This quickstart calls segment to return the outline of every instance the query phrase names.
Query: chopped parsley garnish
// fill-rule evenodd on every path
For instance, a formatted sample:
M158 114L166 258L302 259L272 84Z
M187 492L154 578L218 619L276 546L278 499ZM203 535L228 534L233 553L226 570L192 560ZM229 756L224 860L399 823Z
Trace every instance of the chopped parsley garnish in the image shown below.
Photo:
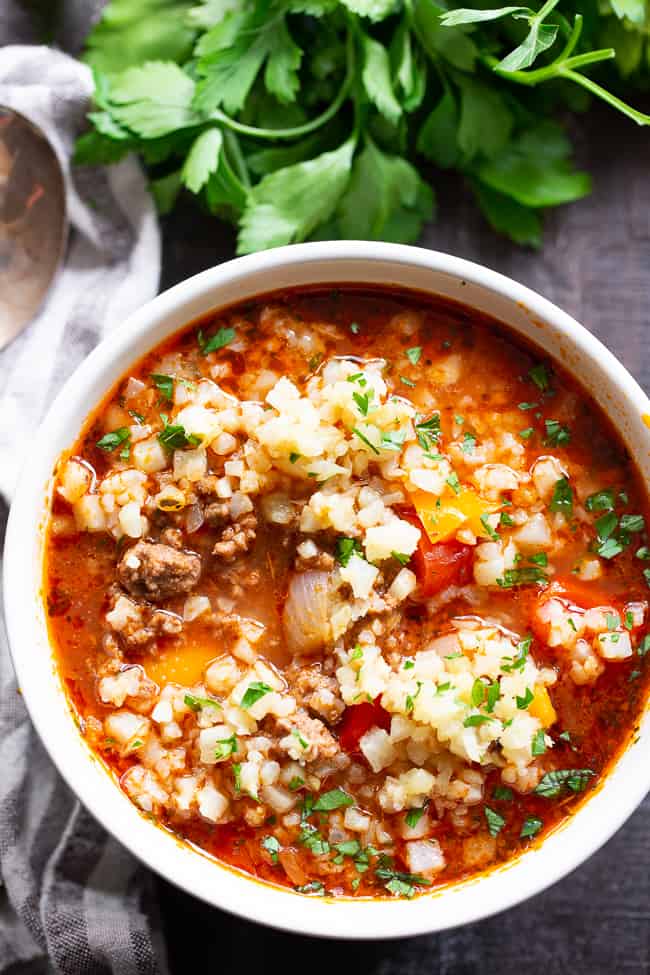
M290 791L296 791L300 789L304 785L305 781L304 779L298 776L293 776L288 785Z
M297 840L315 855L323 855L329 853L330 849L330 844L323 837L317 828L308 823L303 823L302 830Z
M573 492L568 480L566 477L561 477L555 484L553 494L549 506L550 510L562 513L568 518L571 518L573 514Z
M440 419L440 414L435 414L425 421L420 417L416 417L415 429L418 442L427 455L436 454L435 449L441 436Z
M417 384L412 380L407 377L400 375L399 379L402 384L406 386L411 388L415 388Z
M617 628L620 624L620 619L617 613L606 613L606 622L607 630L611 632Z
M492 712L500 696L500 686L498 681L495 681L488 685L485 706L487 711Z
M446 478L446 482L449 487L451 487L455 494L457 495L460 493L461 489L460 483L457 475L454 471L450 476Z
M380 451L357 427L353 427L352 431L357 437L377 455L379 455Z
M238 748L238 744L236 736L233 734L232 736L226 739L219 740L216 744L215 749L215 758L218 760L223 760L236 752Z
M130 441L130 429L127 427L122 427L104 435L96 443L97 447L107 452L111 452Z
M357 555L363 558L363 551L359 541L355 539L347 537L339 537L336 542L336 559L343 567L347 566L352 556Z
M422 351L422 347L417 346L407 349L405 353L410 362L414 365L417 365L421 357Z
M623 551L623 546L617 538L610 537L597 546L595 550L597 554L603 558L608 559L614 558Z
M544 729L539 729L532 738L531 747L531 754L536 757L544 754L546 750L545 735Z
M172 376L161 374L151 374L151 378L153 381L155 386L160 392L163 400L168 401L172 401L173 397L173 392L174 380Z
M512 801L514 797L513 791L508 787L500 786L496 786L493 791L493 798L497 801Z
M534 434L534 428L529 427L519 431L519 437L525 440L530 439Z
M528 708L529 704L534 700L534 695L530 688L527 688L523 697L518 695L516 697L516 705L518 709L522 710Z
M530 838L536 835L543 827L543 821L535 817L527 817L524 821L520 833L520 838Z
M644 569L642 574L643 574L645 581L649 588L650 588L650 569Z
M336 844L336 849L341 856L357 857L361 850L361 846L358 840L351 840Z
M303 885L293 887L296 892L306 894L314 894L323 895L325 891L324 884L320 881L313 881Z
M179 424L169 424L165 423L163 430L158 435L158 439L162 446L169 451L177 449L183 449L189 446L195 447L201 444L201 438L193 434L187 435L183 426Z
M192 711L197 712L209 707L216 709L221 709L221 705L218 701L208 698L198 697L188 693L186 693L184 697L184 702Z
M644 636L637 648L637 653L640 657L644 657L650 650L650 634Z
M354 799L350 795L340 788L336 788L318 796L313 806L313 811L331 811L343 807L354 805Z
M549 579L542 570L536 567L526 567L519 569L505 570L503 577L497 579L497 584L502 588L512 588L521 585L545 583Z
M522 411L528 411L538 408L539 404L535 402L523 402L518 404L518 409Z
M609 511L613 510L615 505L614 492L612 489L605 489L591 495L586 498L585 505L586 509L590 511Z
M364 394L356 391L352 394L355 402L359 411L363 417L366 417L371 409L371 402L374 396L374 389L369 389Z
M272 688L266 683L259 681L254 681L249 684L242 698L240 706L243 710L247 710L263 697L272 691Z
M396 430L398 431L384 432L382 434L380 447L385 450L399 451L403 447L406 437L406 430Z
M596 519L595 526L599 541L604 541L612 535L618 524L618 519L615 513L609 512Z
M360 330L360 326L358 323L354 322L352 323L351 323L349 327L351 332L355 335L359 334Z
M568 427L561 425L559 421L552 419L545 419L545 424L546 434L544 444L551 446L562 446L568 444L572 438Z
M144 416L135 410L130 409L126 412L139 424L143 423L145 418Z
M299 460L301 456L299 453L295 452L291 452L289 456L290 464L294 464Z
M414 669L415 665L414 661L410 659L407 659L404 663L403 667L405 670Z
M466 454L473 453L475 449L477 441L475 436L469 432L465 432L463 442L461 446L461 451Z
M498 532L494 529L490 523L490 514L486 513L480 516L480 521L488 536L493 540L498 540L499 538Z
M412 829L416 827L425 811L424 807L416 808L411 809L406 813L405 820L407 826Z
M221 327L215 334L206 339L201 329L199 330L197 338L202 354L207 355L212 352L220 350L232 342L235 338L236 333L234 329Z
M548 772L544 775L534 790L535 794L548 798L556 798L565 787L574 793L578 793L584 790L595 773L589 769L559 769Z
M645 521L642 515L625 514L621 516L620 523L620 530L627 532L639 532L645 530Z
M236 793L241 793L241 763L234 763L232 766L233 779L234 783L234 788Z
M514 527L515 523L511 516L505 512L501 512L500 517L500 524L509 527Z
M528 561L536 565L543 567L547 567L548 563L548 555L544 552L540 552L532 555L528 556Z
M360 645L357 643L350 654L349 660L353 660L360 659L363 657L363 651Z
M305 738L301 734L297 728L293 728L291 732L292 736L295 737L299 744L303 750L307 750L309 748L309 744Z
M635 557L641 560L645 561L650 560L650 549L646 546L642 546L635 552Z
M539 388L541 392L547 392L550 387L550 377L547 368L543 363L539 363L529 370L528 375L529 379Z
M430 886L431 881L420 875L396 871L390 864L390 858L382 855L380 864L375 868L375 876L379 879L385 882L385 886L387 890L397 896L401 896L409 898L413 896L417 885L426 886Z
M278 863L278 854L281 848L280 844L277 838L269 835L263 838L260 845L270 854L273 863Z
M506 821L504 817L494 810L487 806L484 806L484 812L488 827L488 831L492 837L497 837L504 826Z
M471 701L474 707L480 707L484 700L486 689L486 685L480 678L476 678L472 686L471 695Z
M396 560L404 567L411 559L411 555L403 554L392 550L391 556Z
M527 636L517 644L516 653L514 657L503 657L501 663L502 670L506 673L511 673L517 671L523 670L532 642L532 636Z
M490 721L497 720L489 715L479 714L468 715L463 722L463 726L467 728L480 726Z

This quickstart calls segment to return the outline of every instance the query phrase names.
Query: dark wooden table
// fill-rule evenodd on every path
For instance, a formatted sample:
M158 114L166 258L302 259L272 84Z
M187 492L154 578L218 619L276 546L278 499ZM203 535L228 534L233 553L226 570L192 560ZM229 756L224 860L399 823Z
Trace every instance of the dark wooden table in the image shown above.
M319 972L356 973L363 975L493 975L518 975L522 970L535 975L645 975L650 972L650 797L603 850L563 881L519 907L482 922L436 936L373 943L322 941L274 932L214 910L160 881L161 901L173 974L184 975L195 965L226 975L280 970L285 975ZM517 249L493 235L477 216L457 182L436 179L439 207L438 222L428 227L421 244L476 260L526 283L567 310L604 341L646 388L650 388L650 134L606 109L597 110L577 126L580 161L595 175L593 196L549 216L544 247L540 254ZM165 220L163 287L234 255L234 233L189 206Z

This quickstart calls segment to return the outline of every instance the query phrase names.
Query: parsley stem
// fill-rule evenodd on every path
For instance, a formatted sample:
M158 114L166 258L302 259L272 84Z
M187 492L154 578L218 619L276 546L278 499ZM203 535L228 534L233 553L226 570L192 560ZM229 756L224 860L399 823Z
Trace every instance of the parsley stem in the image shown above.
M641 112L626 103L587 76L574 69L615 58L614 48L605 48L570 57L566 57L574 48L579 35L576 25L563 54L555 61L548 65L534 70L503 71L498 67L499 61L489 54L482 57L483 62L502 78L527 86L531 86L551 80L560 79L571 81L583 87L640 125L650 125L650 115Z
M225 143L242 185L247 189L251 188L251 181L248 168L240 146L239 140L235 132L227 129L223 133Z
M650 125L650 115L639 111L626 103L605 89L588 77L580 73L569 70L570 71L562 72L562 76L571 80L585 88L593 94L620 111L639 125Z
M583 24L583 16L576 13L573 26L564 49L556 59L556 61L563 62L569 58L573 52L581 36Z
M558 4L559 0L548 0L534 16L530 18L530 22L536 21L543 22L547 16L554 8Z
M219 122L234 132L261 139L276 140L293 139L310 133L322 127L336 115L343 104L348 95L354 79L355 69L354 46L351 33L348 31L347 44L347 67L346 74L337 95L325 111L315 118L300 126L283 129L275 129L261 128L240 123L217 108L210 114L210 120Z

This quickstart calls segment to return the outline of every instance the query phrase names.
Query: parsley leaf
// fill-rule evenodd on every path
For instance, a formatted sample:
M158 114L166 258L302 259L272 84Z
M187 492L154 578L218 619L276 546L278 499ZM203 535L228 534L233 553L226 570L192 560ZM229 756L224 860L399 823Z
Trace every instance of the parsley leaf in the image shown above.
M272 691L272 688L266 683L259 681L253 681L248 686L242 698L240 707L244 710L247 710L263 697Z
M363 558L363 550L359 541L355 539L346 537L339 537L336 543L336 556L337 560L343 567L347 566L352 556L356 554Z
M127 427L123 427L104 435L96 442L96 446L107 452L111 452L115 450L128 442L130 438L130 429Z
M151 374L151 378L153 381L155 386L161 393L162 399L166 401L172 401L173 397L174 380L171 376L160 374Z
M556 798L565 787L575 793L583 791L595 773L589 769L559 769L548 772L544 775L534 790L535 794L548 798Z
M187 435L183 426L179 424L170 424L166 423L163 429L158 435L158 439L162 446L168 450L183 449L189 447L196 447L201 443L201 439L193 434Z
M492 837L497 837L504 826L506 821L504 817L488 806L484 806L484 812L488 827L488 831Z
M202 330L199 330L197 337L200 348L203 355L207 355L213 352L218 351L232 342L235 338L236 334L233 328L220 327L217 332L208 338L204 337Z
M564 514L566 518L571 518L573 514L573 491L566 477L561 477L555 484L553 494L549 505L549 509Z
M184 697L184 702L193 712L198 712L205 708L221 709L221 704L215 699L198 697L187 692Z
M318 796L313 806L313 810L317 812L322 811L326 812L353 805L355 800L347 793L342 789L336 788Z
M522 825L520 833L520 838L530 838L536 835L542 828L544 824L542 820L532 816L525 819Z
M237 250L239 254L305 240L316 227L332 216L349 181L355 140L350 138L338 148L306 161L282 168L266 176L248 193L247 200L241 219Z

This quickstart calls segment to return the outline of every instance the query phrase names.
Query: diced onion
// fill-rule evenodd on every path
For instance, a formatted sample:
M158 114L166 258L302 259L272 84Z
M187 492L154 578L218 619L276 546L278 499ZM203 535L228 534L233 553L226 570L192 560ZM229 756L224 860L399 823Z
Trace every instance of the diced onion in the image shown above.
M297 654L314 652L322 647L331 637L330 617L331 613L330 585L329 575L324 572L313 571L294 575L291 580L283 613L283 624L285 637L290 651Z
M202 525L204 521L204 516L203 511L200 505L195 503L188 507L185 517L185 527L187 532L191 534L197 531Z

